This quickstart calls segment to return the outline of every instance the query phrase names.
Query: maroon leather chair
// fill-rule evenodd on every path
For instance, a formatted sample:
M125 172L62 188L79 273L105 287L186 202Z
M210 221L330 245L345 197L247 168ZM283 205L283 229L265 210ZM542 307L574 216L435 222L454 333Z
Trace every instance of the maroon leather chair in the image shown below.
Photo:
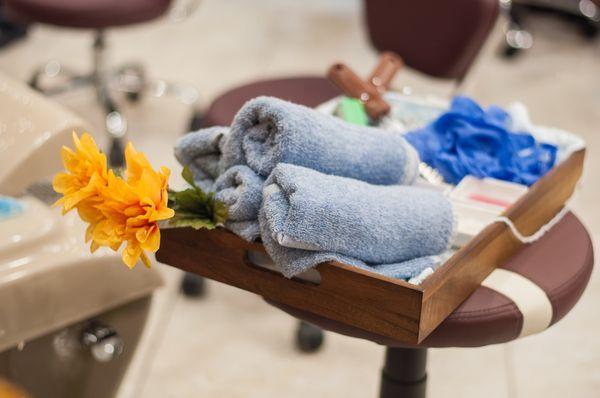
M400 55L408 66L430 76L448 79L463 80L494 25L499 11L498 2L493 0L454 0L450 2L441 0L413 2L390 0L365 0L365 11L369 36L374 47L381 51L394 51Z
M197 127L206 126L229 125L237 112L246 101L261 95L271 96L312 107L316 106L341 94L338 88L325 78L318 76L298 76L257 81L242 85L225 92L213 100L203 118L202 125Z
M125 1L119 0L4 0L5 7L11 16L24 22L39 23L70 28L95 29L101 30L121 26L126 26L153 20L163 15L171 4L171 0L129 0Z
M393 51L400 55L408 66L413 69L433 77L462 81L487 38L495 23L499 10L498 0L439 0L417 1L377 0L364 0L365 23L373 46L379 51ZM307 76L262 80L239 86L219 95L211 104L204 117L203 125L229 125L238 109L248 100L261 95L274 96L308 106L314 106L340 94L324 76L325 70L322 76Z

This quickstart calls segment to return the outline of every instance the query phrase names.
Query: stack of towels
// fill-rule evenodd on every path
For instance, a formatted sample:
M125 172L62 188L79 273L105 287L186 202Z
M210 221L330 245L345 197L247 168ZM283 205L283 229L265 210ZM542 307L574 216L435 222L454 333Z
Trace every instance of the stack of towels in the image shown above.
M418 174L419 157L411 145L399 134L375 128L353 125L306 107L267 97L259 97L248 102L241 108L230 127L212 127L188 134L177 141L174 154L181 164L190 168L198 185L208 191L214 191L217 199L229 205L229 216L225 226L244 239L251 241L261 238L269 255L285 276L293 277L322 262L338 261L391 277L408 280L422 277L431 272L451 242L456 223L451 203L446 197L435 191L413 186Z

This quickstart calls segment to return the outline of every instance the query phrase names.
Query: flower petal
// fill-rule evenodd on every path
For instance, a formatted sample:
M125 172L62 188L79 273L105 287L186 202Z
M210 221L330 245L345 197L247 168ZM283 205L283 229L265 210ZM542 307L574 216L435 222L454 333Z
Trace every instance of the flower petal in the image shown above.
M130 269L134 268L143 251L140 246L135 244L129 241L122 254L122 258L124 262Z

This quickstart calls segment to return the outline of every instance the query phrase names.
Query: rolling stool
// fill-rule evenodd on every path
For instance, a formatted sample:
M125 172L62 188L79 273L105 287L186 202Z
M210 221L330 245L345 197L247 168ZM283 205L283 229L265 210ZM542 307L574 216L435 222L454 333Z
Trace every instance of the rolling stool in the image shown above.
M51 61L35 71L30 81L31 86L47 95L57 95L84 86L93 86L99 102L105 113L105 128L111 139L109 154L109 161L112 166L119 167L124 166L123 144L122 140L127 130L127 120L118 109L111 93L114 89L125 93L128 101L136 102L146 93L159 97L172 93L185 104L192 105L197 101L198 93L194 87L168 83L162 80L151 81L147 79L144 67L138 63L131 63L109 71L104 65L105 47L105 30L112 27L126 26L151 21L165 15L173 0L4 0L3 5L7 15L13 20L28 23L32 22L77 29L90 29L95 31L93 46L93 68L90 73L80 74L73 72L56 61ZM63 75L67 82L60 85L46 86L42 80Z
M460 85L492 29L499 13L498 0L457 0L450 2L443 0L432 0L425 2L401 2L390 0L370 0L364 2L365 19L372 45L379 51L393 51L402 57L406 65L429 76L454 80ZM261 95L271 96L312 107L317 106L341 93L323 76L306 76L264 80L237 87L218 96L209 107L202 121L198 120L192 129L220 125L230 125L236 113L246 101ZM297 331L297 345L303 352L313 352L321 346L323 338L320 330L307 323L301 323ZM205 286L203 277L186 272L181 285L183 293L188 296L198 297L204 294Z
M387 347L381 377L380 398L424 398L426 389L426 362L427 348L458 347L477 347L506 342L542 331L562 319L573 307L579 299L588 283L593 267L593 248L589 235L581 223L572 213L569 213L537 242L525 246L503 266L493 272L472 295L445 320L419 345L411 346L290 307L269 301L273 305L293 316L317 325L325 330L372 341Z

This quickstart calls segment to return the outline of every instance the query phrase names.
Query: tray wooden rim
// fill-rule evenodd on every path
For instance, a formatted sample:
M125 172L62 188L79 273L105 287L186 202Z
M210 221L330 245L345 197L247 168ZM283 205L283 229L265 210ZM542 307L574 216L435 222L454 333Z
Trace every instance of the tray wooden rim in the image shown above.
M230 250L237 253L222 253L214 258L228 262L228 266L239 267L242 262L247 275L237 275L229 269L218 269L221 265L203 269L196 259L159 250L156 256L158 260L255 293L273 301L333 319L339 322L411 344L418 344L470 295L492 271L524 245L512 235L509 228L504 223L492 223L452 256L420 285L414 285L338 262L325 262L315 267L321 276L321 284L312 286L293 279L288 279L279 273L250 264L246 260L237 258L242 254L247 257L247 249L267 253L260 242L246 242L229 231L221 228L211 231L196 231L190 228L164 229L168 241L170 234L183 236L189 243L172 241L167 243L178 249L203 250L190 238L205 236L219 244L223 243L221 249ZM504 212L523 233L530 234L550 220L563 207L566 200L571 196L582 173L586 149L581 149L555 167L537 182L512 206ZM354 287L370 289L376 297L362 296L354 292L340 292L340 288L329 280L337 278ZM313 299L302 299L301 289L304 293L320 295L337 302L326 303ZM407 308L401 309L393 306L403 300ZM367 305L376 300L379 306L373 309ZM209 248L205 248L205 254L212 255ZM489 256L481 263L479 256ZM386 295L390 290L397 294ZM245 277L254 279L248 282ZM487 258L493 258L488 264Z
M584 148L575 152L558 165L553 168L529 188L527 192L522 196L511 206L501 214L511 220L518 218L519 214L528 210L530 199L535 196L542 196L548 192L543 192L543 187L552 181L559 172L572 164L583 163L585 157L586 149ZM452 266L475 247L490 237L498 235L504 231L509 229L506 224L494 223L489 225L477 235L475 236L448 259L430 277L426 278L420 286L428 292L434 284L439 284L438 280L444 276ZM530 230L525 232L532 233L540 227L538 227L533 231ZM514 222L516 226L520 226L520 222Z

